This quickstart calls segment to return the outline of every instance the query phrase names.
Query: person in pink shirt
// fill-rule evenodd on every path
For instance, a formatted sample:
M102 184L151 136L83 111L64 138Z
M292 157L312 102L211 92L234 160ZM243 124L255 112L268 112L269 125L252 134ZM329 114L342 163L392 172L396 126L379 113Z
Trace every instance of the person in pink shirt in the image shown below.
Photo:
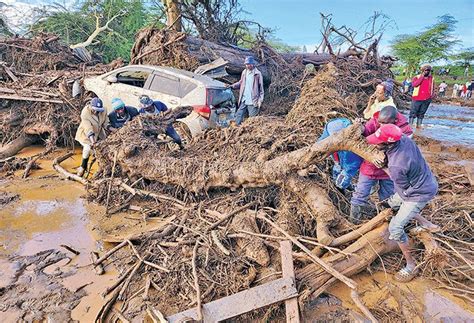
M414 88L412 96L412 102L409 117L409 121L412 126L415 119L417 119L416 126L417 128L421 127L425 113L426 113L433 97L435 88L434 79L432 75L432 68L429 64L425 64L421 66L421 74L414 77L412 81L412 85Z
M352 221L356 223L360 221L363 216L371 216L374 208L369 202L369 197L372 189L375 185L379 185L378 195L381 202L393 195L394 189L394 185L388 174L383 170L364 160L361 165L359 172L359 176L357 185L351 199L351 203L350 216ZM394 124L400 128L404 134L411 137L413 133L413 131L409 124L407 119L393 106L385 106L380 112L376 112L370 120L364 125L363 134L366 137L374 133L384 124Z

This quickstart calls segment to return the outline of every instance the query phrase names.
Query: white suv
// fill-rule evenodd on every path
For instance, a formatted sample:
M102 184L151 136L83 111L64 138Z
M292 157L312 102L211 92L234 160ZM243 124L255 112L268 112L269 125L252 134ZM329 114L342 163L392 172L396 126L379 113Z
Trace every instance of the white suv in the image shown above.
M84 79L84 86L86 90L92 92L97 96L102 99L108 112L111 112L111 100L116 97L122 99L126 105L138 107L140 96L145 94L156 100L162 101L171 109L182 106L193 106L193 112L185 118L176 120L186 126L186 133L193 137L208 128L222 126L227 126L234 117L235 107L235 99L231 89L225 88L225 84L206 76L174 68L143 65L131 65L94 77Z

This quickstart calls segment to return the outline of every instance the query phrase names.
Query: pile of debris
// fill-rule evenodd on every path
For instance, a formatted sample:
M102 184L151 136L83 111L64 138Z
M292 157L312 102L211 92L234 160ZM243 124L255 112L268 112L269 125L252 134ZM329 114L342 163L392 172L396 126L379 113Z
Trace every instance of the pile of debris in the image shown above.
M119 62L109 65L101 65L94 61L83 62L70 48L62 44L56 36L45 34L29 39L22 38L0 39L0 55L2 62L0 69L0 96L1 100L0 113L0 140L4 146L0 151L0 159L4 159L13 155L26 146L41 140L46 141L48 148L58 144L73 147L75 131L79 123L80 111L87 97L87 93L81 93L81 80L86 76L103 73L122 63Z
M371 318L370 312L358 301L355 283L348 277L363 270L374 261L395 249L388 239L387 228L390 210L382 211L374 218L357 227L347 221L348 201L330 182L325 157L333 151L351 150L370 161L379 153L362 140L358 124L322 141L316 142L325 121L334 116L354 117L358 111L340 93L351 93L337 86L351 83L337 82L347 71L329 63L315 78L305 84L301 96L287 117L255 117L238 127L210 130L192 141L184 151L170 151L148 134L162 132L168 123L159 118L138 118L115 133L97 147L97 157L101 170L88 186L90 199L106 204L110 214L123 210L136 210L148 222L157 217L166 223L129 236L113 234L105 241L120 243L97 261L96 266L111 258L123 268L120 280L105 292L110 297L97 319L104 322L116 300L122 300L123 316L128 317L143 316L146 310L160 311L170 318L173 313L214 300L260 285L279 277L281 270L278 240L290 239L302 252L295 253L297 282L301 302L320 294L339 279L353 289L354 300L364 314ZM426 275L442 279L445 286L465 286L472 277L467 270L465 278L456 273L456 266L465 267L473 256L463 246L472 234L472 226L463 227L463 212L473 212L472 207L462 204L448 227L443 228L445 236L456 241L441 240L426 232L415 236L426 248L418 257ZM437 218L445 207L441 196L426 212ZM391 270L400 266L384 256L384 268ZM451 184L444 181L444 173L439 173L442 189ZM374 313L381 319L386 314L376 307ZM466 185L465 179L460 177L459 190ZM141 138L133 143L123 138ZM145 305L138 297L148 300ZM450 247L457 253L447 252Z

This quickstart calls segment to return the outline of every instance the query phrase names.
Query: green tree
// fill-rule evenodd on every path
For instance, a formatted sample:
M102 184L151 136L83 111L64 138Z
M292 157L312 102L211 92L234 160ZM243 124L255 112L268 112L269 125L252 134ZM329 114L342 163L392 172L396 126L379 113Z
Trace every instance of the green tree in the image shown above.
M472 65L474 62L474 47L470 47L472 48L468 48L452 56L451 58L459 63L463 66L465 67L466 66Z
M450 56L453 46L458 43L453 34L457 21L451 15L445 15L438 17L437 23L428 27L423 31L412 35L397 35L391 44L392 49L395 55L407 66L406 73L408 75L417 70L421 63L430 63L442 59L446 59Z
M49 32L54 33L62 37L68 45L73 45L85 42L96 31L98 27L107 27L93 38L88 48L103 57L106 63L118 57L128 60L130 56L130 51L135 39L136 32L148 24L152 21L153 15L141 0L87 0L79 3L78 6L72 9L67 9L61 6L49 7L42 9L44 12L42 19L30 27L32 33Z

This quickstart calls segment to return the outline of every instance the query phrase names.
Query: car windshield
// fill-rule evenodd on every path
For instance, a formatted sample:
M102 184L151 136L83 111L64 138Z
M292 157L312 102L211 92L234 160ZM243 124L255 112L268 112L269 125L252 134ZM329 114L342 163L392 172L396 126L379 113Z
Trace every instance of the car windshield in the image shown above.
M229 101L233 102L234 101L234 97L233 93L231 89L209 89L208 87L207 92L207 104L210 105L216 106L224 102Z

